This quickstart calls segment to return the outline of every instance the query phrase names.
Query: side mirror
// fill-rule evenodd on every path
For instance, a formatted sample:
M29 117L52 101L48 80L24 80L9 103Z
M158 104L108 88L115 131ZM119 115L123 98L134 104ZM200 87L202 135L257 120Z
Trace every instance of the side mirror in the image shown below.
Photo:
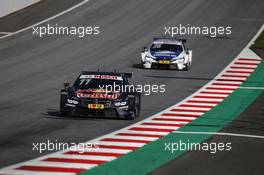
M187 39L179 39L184 43L188 42L187 41Z
M147 47L143 47L142 52L146 52L148 50Z
M67 89L69 88L70 84L68 83L64 83L64 88Z
M186 54L189 54L189 48L186 49Z

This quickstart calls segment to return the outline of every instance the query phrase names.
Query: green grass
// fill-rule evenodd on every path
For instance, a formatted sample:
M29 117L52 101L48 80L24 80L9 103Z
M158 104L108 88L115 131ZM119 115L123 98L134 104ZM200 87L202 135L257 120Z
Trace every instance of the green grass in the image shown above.
M264 31L263 31L260 36L259 36L255 42L251 47L251 48L258 49L264 49Z

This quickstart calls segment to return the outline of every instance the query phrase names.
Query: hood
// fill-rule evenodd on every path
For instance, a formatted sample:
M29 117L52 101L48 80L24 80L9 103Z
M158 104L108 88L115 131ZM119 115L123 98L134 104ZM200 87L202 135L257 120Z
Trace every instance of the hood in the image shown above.
M170 59L178 57L182 52L181 50L171 51L158 51L150 50L150 52L151 56L152 56L158 59Z

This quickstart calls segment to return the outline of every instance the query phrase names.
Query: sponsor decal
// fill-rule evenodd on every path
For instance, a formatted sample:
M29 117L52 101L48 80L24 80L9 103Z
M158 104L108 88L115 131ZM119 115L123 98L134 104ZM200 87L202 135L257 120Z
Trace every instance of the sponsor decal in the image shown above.
M116 99L121 95L118 93L109 94L105 93L95 93L89 94L78 92L77 91L76 96L79 98L91 98L106 99Z
M82 75L81 74L80 79L105 79L114 80L118 80L123 81L123 78L120 76L106 75Z

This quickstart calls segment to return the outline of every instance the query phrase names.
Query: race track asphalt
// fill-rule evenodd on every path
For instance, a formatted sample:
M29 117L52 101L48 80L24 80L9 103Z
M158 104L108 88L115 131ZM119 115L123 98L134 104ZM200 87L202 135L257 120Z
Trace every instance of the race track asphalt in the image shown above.
M32 142L58 141L63 142L81 142L89 140L131 124L136 121L101 119L71 118L62 118L57 116L59 104L59 91L63 83L68 81L72 82L81 70L95 70L100 69L110 71L116 69L122 71L134 73L133 84L166 84L166 93L143 96L142 101L142 111L140 120L158 112L178 102L194 92L220 72L241 50L255 34L263 22L264 1L260 0L245 1L237 0L168 0L164 1L156 0L139 0L133 1L113 0L91 0L87 4L49 22L51 24L74 26L100 26L101 30L100 35L82 38L62 36L52 36L41 38L32 35L31 30L0 40L0 158L0 168L5 166L41 156L38 152L32 152ZM176 26L180 24L198 26L232 26L232 35L224 38L212 38L205 36L188 36L187 46L193 50L193 68L189 71L153 70L144 70L132 66L139 63L141 47L150 42L154 36L159 36L163 34L165 26Z

